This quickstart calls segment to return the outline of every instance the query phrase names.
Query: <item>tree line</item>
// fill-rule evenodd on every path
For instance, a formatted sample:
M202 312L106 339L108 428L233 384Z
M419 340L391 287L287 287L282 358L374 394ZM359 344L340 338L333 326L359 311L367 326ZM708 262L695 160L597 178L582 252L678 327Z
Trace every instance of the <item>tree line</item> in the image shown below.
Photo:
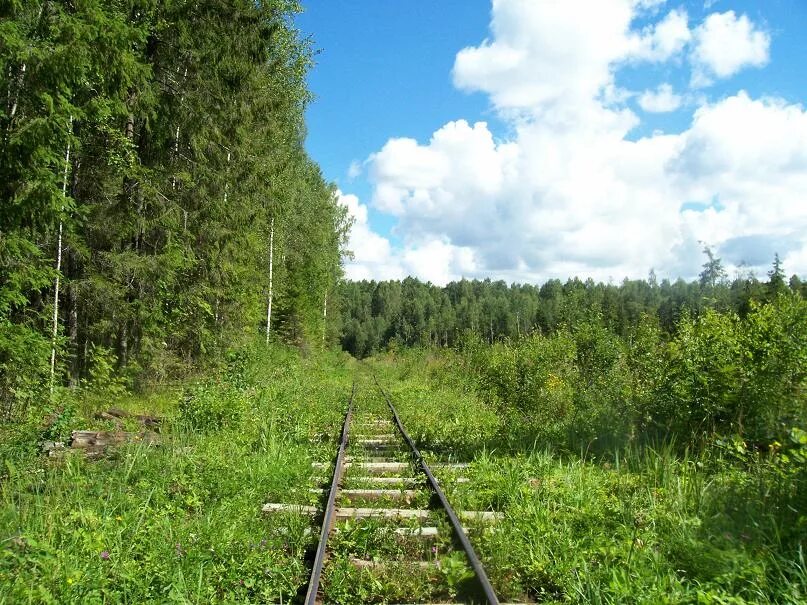
M490 344L505 339L516 340L537 332L550 335L563 326L575 326L596 317L603 326L619 336L627 336L639 323L643 315L655 316L664 333L672 333L684 311L696 317L706 310L733 311L744 317L750 311L753 301L764 302L785 291L807 295L807 288L797 275L786 280L778 254L765 281L749 273L729 280L720 258L706 247L706 261L697 281L657 279L653 271L646 280L625 280L619 284L607 284L573 278L563 282L554 278L539 286L528 284L508 284L503 281L479 280L462 280L440 287L410 277L400 281L370 281L346 282L340 286L342 347L356 357L368 356L392 346L455 346L469 331Z
M311 43L294 28L293 17L302 7L293 0L42 0L0 2L0 210L0 403L6 419L43 397L43 389L79 384L96 372L110 371L129 378L168 376L250 334L269 330L288 340L320 343L325 334L324 307L341 275L340 257L348 223L330 185L304 150L304 110L311 97L304 80L314 58Z

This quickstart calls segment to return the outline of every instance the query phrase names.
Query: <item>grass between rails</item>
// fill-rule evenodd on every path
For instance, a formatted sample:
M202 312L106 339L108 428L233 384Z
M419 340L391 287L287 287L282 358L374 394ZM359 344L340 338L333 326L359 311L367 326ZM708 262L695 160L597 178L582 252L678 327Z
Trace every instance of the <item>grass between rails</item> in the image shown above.
M513 599L525 593L538 602L607 603L807 603L807 567L803 550L807 544L807 503L795 486L794 466L771 457L733 453L731 448L712 447L693 455L670 446L628 447L612 452L577 455L557 452L536 441L513 440L513 433L523 438L523 432L485 406L458 378L451 387L431 366L440 362L408 353L403 359L377 361L376 368L391 386L392 398L411 434L434 460L450 457L473 463L464 473L471 482L453 484L447 472L438 472L455 509L493 509L506 513L494 530L471 530L471 538L501 598Z

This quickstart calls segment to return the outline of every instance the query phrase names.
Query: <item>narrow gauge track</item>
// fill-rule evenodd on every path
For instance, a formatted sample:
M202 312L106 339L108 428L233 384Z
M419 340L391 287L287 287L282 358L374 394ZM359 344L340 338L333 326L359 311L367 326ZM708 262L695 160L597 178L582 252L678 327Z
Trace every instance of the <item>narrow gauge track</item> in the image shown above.
M458 514L454 511L434 474L405 428L389 397L376 380L375 384L388 407L391 420L380 415L363 416L361 423L356 422L355 406L356 386L354 381L342 430L338 451L322 516L321 532L304 603L310 605L325 603L321 583L325 567L332 553L328 541L338 520L374 518L399 520L412 519L424 521L440 510L446 515L453 535L454 550L463 553L474 574L476 589L471 591L473 602L498 605L499 601L483 567L459 520L489 522L497 518L497 513L468 511ZM405 488L424 484L416 478L389 474L402 473L413 467L425 476L433 507L429 509L405 508L346 508L337 506L342 498L353 499L403 500L408 503L416 496L417 490ZM410 527L396 528L394 535L428 539L441 531L436 527ZM267 504L264 508L265 513L284 510L317 515L320 511L315 507L275 504ZM393 430L397 430L406 447L400 450L411 458L409 463L387 458L395 446ZM343 489L344 477L355 468L362 474L351 478L355 481L359 481L364 489ZM347 456L348 445L359 447L370 455L370 462L358 462L363 457ZM359 568L373 568L384 565L375 561L351 559L352 564ZM370 429L351 442L349 429L354 422L361 428ZM417 560L412 567L422 569L431 563ZM468 465L455 464L446 466L461 468ZM314 464L315 468L323 468L328 465ZM379 486L391 489L365 488Z

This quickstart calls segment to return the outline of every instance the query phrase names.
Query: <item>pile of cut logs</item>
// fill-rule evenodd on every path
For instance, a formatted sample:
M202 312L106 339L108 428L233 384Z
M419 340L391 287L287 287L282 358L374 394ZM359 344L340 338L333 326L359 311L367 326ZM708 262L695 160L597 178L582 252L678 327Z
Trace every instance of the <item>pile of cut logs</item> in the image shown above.
M160 443L160 437L158 433L161 419L153 416L133 414L116 408L96 413L96 418L104 420L113 420L119 427L123 419L130 418L136 420L143 426L144 430L136 432L120 430L103 431L91 430L73 430L69 442L44 441L42 451L50 457L60 458L69 452L83 452L87 458L94 459L102 458L110 453L115 447L125 443L142 443L153 445Z

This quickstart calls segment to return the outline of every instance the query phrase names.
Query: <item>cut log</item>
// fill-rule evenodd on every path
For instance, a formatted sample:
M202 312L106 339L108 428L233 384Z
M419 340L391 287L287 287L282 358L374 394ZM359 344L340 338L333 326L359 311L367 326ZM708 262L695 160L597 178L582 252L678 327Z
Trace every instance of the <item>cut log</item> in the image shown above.
M427 509L405 509L383 508L350 508L345 507L337 509L337 519L378 518L427 519L432 513L437 512ZM461 519L472 521L483 521L488 522L497 520L503 518L503 514L491 511L461 511L457 513Z
M358 498L370 500L387 498L392 499L397 499L409 501L416 497L419 492L416 490L392 489L343 489L339 491L339 495L343 495L353 499Z
M395 462L399 462L399 460L385 456L346 456L346 462L361 462L380 463Z
M120 431L100 431L78 430L72 432L70 447L76 449L85 449L95 447L105 447L119 445L124 443L139 442L150 444L154 444L159 442L159 435L152 432L144 432L136 433Z
M109 410L96 413L95 417L99 419L110 420L119 420L129 418L133 418L145 426L152 427L157 427L162 423L162 418L154 416L141 414L134 414L118 408L110 408Z
M368 444L360 444L361 448L368 452L381 453L400 452L404 451L403 444L399 442L384 442L386 443Z
M371 474L378 474L387 472L402 471L410 468L410 463L396 462L377 463L369 462L345 462L345 468L359 468ZM330 467L330 465L326 463L312 463L312 467L321 469Z
M400 441L384 438L380 439L373 438L369 439L357 439L354 444L366 447L386 446L388 447L394 444L399 445Z
M439 528L432 526L422 526L420 527L412 528L408 527L396 528L393 533L403 536L421 538L427 538L439 536Z
M349 480L362 483L373 483L385 485L410 485L423 483L423 479L412 477L383 477L364 476L360 477L354 477Z
M386 477L366 476L350 477L351 482L380 484L389 485L408 485L424 483L424 478L408 477ZM452 480L453 483L468 483L471 481L466 477L458 477ZM320 482L326 481L325 479L321 479Z
M45 441L42 446L42 453L46 454L50 457L61 457L67 450L64 442Z

